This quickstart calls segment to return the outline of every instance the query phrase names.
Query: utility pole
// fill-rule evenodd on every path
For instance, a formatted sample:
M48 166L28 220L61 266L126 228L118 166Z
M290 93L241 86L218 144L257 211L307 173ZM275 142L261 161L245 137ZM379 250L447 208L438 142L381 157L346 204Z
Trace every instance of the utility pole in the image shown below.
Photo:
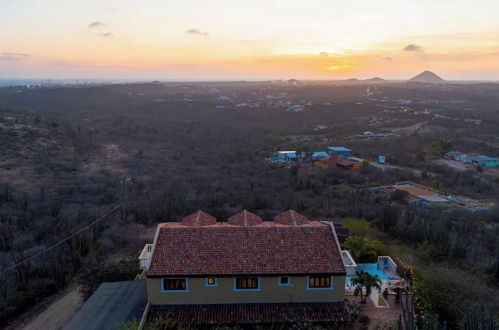
M132 177L128 176L127 177L121 178L120 183L124 185L124 194L123 213L123 218L125 224L127 218L126 213L127 209L128 193L128 186L133 184L133 182Z

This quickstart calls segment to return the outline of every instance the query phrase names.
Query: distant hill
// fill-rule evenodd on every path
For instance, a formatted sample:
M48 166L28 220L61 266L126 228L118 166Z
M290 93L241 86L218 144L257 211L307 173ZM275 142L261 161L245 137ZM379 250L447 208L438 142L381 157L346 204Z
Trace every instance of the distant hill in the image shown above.
M295 85L303 84L303 82L299 80L295 79L289 79L287 82L288 84Z
M344 80L340 81L343 83L352 84L363 84L367 83L369 84L384 83L388 82L387 80L377 77L373 77L375 78L363 79L351 78Z
M425 71L421 73L408 80L410 82L431 83L445 83L446 81L442 78L436 74L430 71Z
M372 83L383 83L388 81L384 79L379 77L376 77L372 78L363 80L363 82Z

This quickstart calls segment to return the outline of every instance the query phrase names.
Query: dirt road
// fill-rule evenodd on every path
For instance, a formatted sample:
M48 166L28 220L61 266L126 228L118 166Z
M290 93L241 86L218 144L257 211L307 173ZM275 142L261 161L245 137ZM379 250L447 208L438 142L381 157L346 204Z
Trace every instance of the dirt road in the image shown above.
M25 326L21 329L26 330L37 330L41 329L48 330L60 330L66 325L83 303L81 295L78 288L74 288L49 305L44 311L39 314Z
M410 171L414 173L415 175L420 176L421 176L422 171L418 169L408 167L404 167L395 165L387 164L382 164L378 163L374 160L368 160L371 166L381 169L385 170L386 169L397 169Z

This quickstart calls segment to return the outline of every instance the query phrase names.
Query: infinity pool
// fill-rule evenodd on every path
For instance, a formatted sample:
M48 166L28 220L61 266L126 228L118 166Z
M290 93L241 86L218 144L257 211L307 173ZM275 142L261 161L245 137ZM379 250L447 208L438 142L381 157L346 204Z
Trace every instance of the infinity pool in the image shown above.
M363 270L373 275L377 275L381 278L379 279L385 280L390 278L390 276L380 269L378 269L378 264L374 263L371 263L367 264L358 264L357 266L357 270Z
M358 271L362 270L367 272L373 275L378 275L381 280L383 280L396 279L385 273L382 269L378 269L378 264L374 263L370 263L368 264L357 264L357 269ZM351 280L352 276L349 276L345 279L350 280Z

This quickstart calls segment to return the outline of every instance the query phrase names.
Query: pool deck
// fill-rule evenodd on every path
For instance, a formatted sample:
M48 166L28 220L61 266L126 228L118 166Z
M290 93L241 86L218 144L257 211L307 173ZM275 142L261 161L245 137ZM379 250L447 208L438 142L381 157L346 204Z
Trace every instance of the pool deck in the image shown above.
M402 312L401 305L395 301L395 295L390 295L385 299L390 306L387 308L377 308L369 297L366 304L360 304L360 297L358 296L347 296L346 298L349 302L354 303L352 302L359 303L363 308L364 313L369 317L371 321L368 328L370 329L374 329L378 326L381 326L392 320L397 320Z

